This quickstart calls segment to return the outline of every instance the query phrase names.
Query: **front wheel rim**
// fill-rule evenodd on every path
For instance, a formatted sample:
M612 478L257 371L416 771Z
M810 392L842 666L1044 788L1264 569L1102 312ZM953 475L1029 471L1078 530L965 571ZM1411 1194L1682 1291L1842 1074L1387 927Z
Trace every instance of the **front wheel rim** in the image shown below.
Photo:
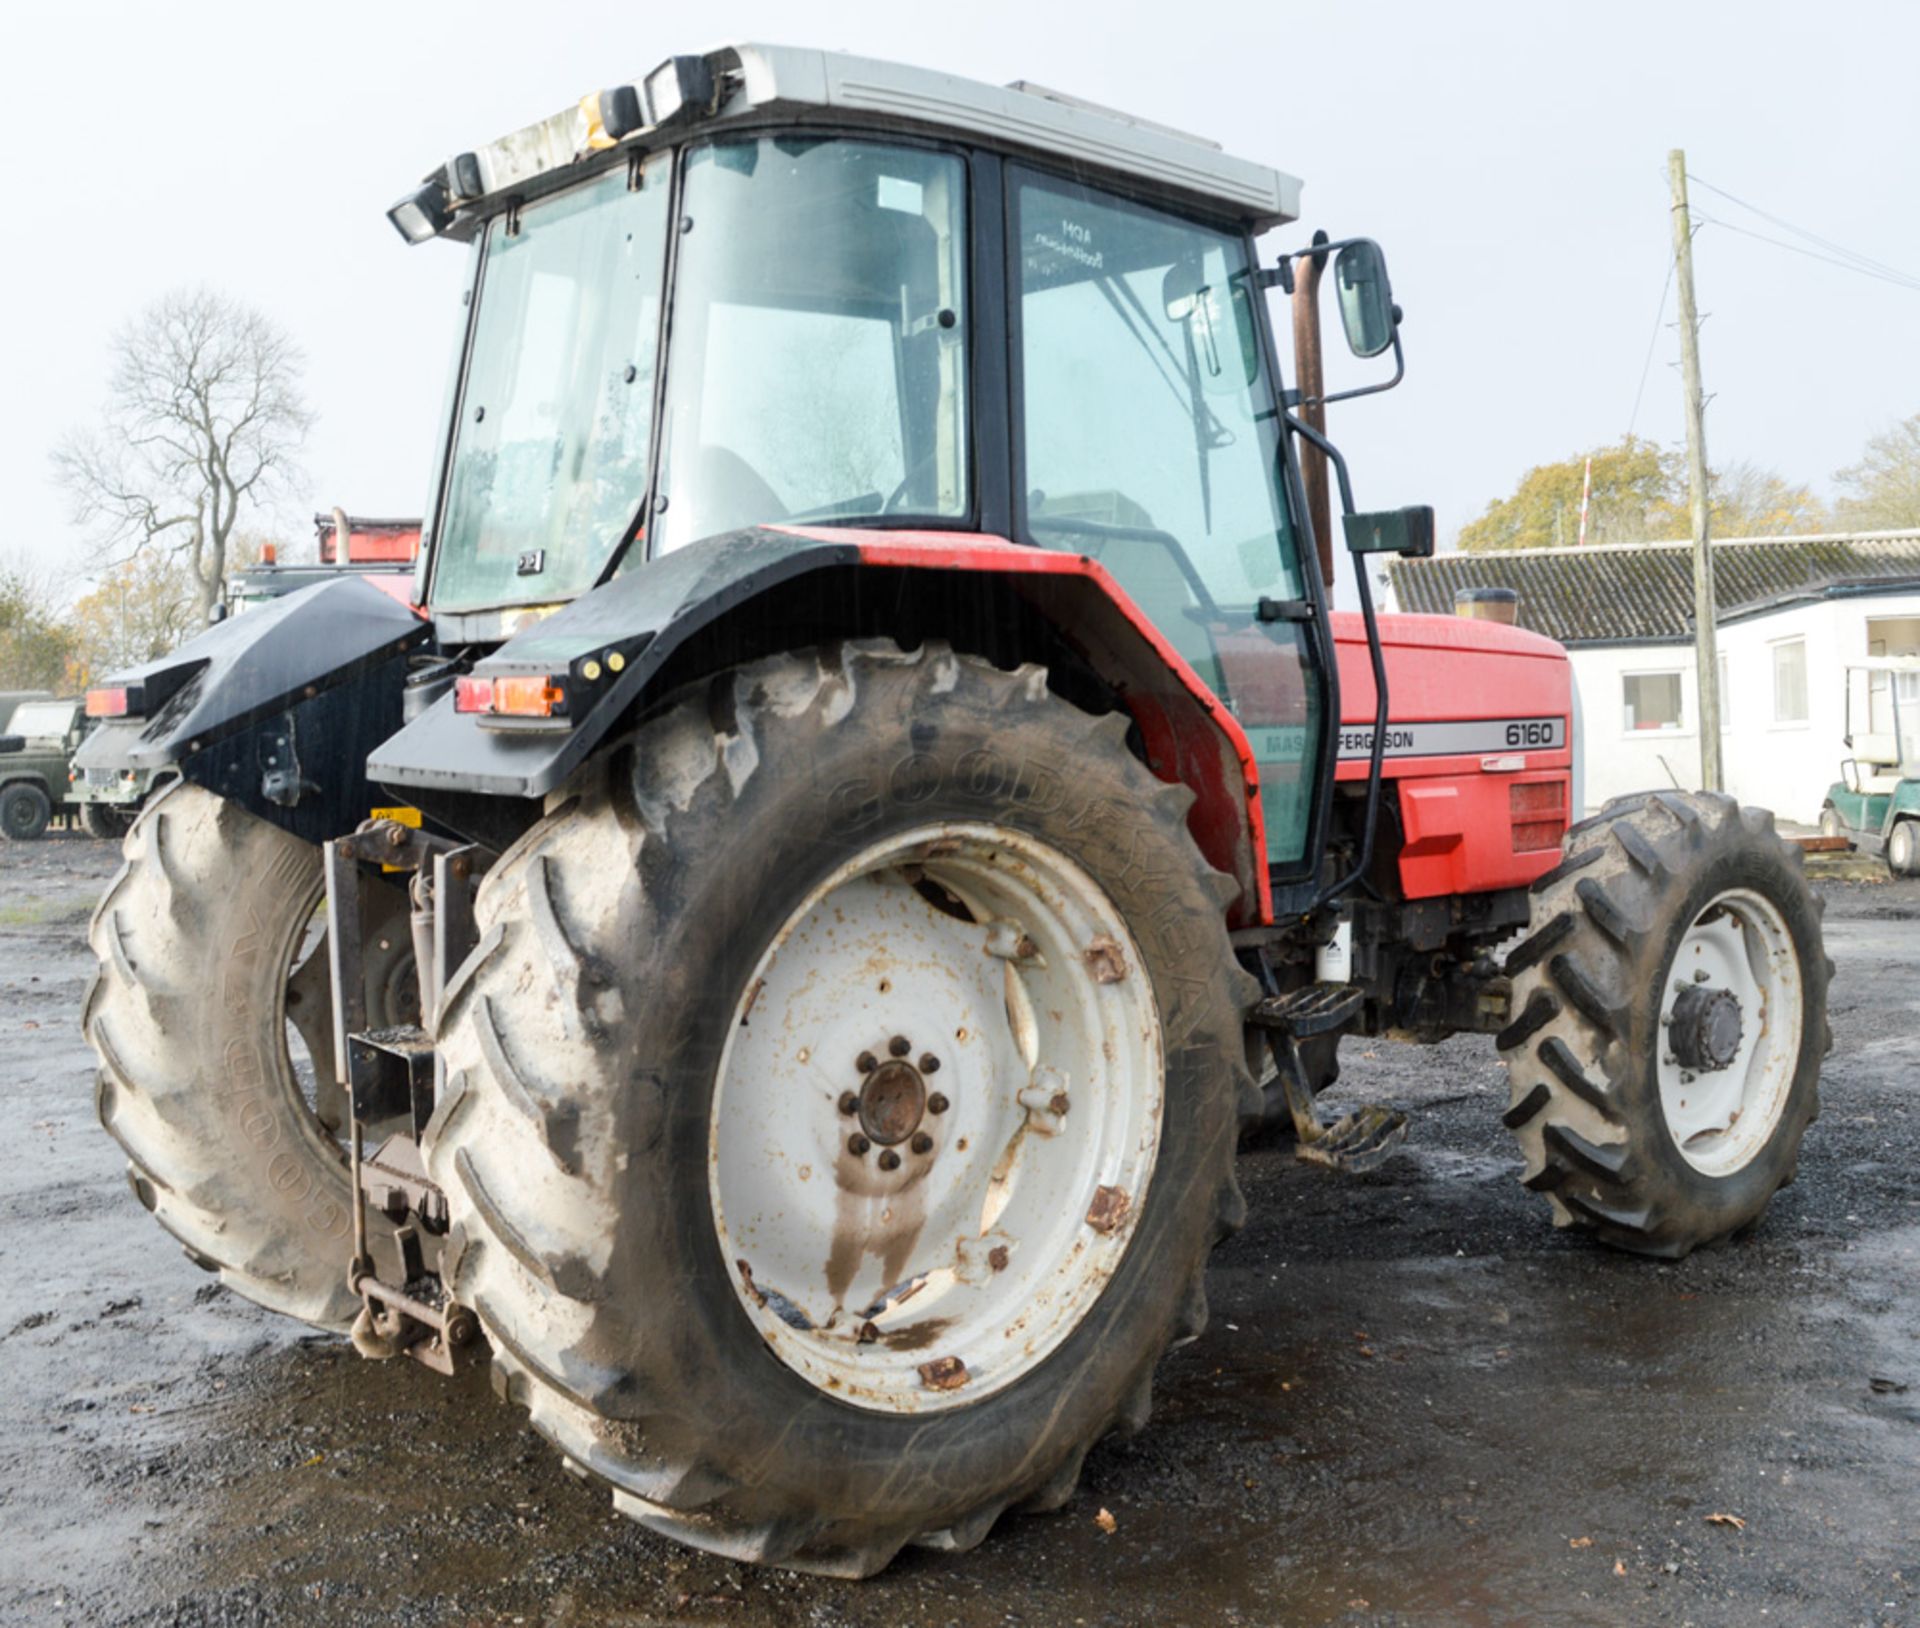
M1710 1177L1728 1177L1749 1166L1770 1142L1783 1116L1798 1069L1803 1027L1802 976L1797 948L1780 909L1756 891L1734 888L1712 898L1684 934L1672 962L1662 996L1659 1083L1661 1106L1674 1146L1693 1168ZM1738 1023L1729 1023L1728 997Z
M1086 1319L1119 1265L1141 1217L1162 1131L1163 1049L1158 1007L1136 945L1106 892L1076 863L1036 837L995 826L956 823L921 828L873 845L816 886L775 936L734 1011L714 1090L709 1132L709 1183L715 1229L740 1304L776 1357L816 1388L860 1408L897 1415L939 1412L993 1395L1039 1365Z

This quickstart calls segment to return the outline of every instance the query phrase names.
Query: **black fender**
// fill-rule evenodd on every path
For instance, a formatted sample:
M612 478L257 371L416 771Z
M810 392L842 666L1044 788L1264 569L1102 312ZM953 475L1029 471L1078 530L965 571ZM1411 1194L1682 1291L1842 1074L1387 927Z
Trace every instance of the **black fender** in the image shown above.
M539 805L517 817L485 806L490 799L544 799L617 727L673 684L763 654L846 636L955 637L967 647L991 652L993 632L1013 615L1033 615L1093 673L1111 703L1126 707L1138 725L1148 763L1161 778L1190 784L1197 797L1188 824L1207 859L1242 884L1242 896L1228 914L1236 924L1271 919L1257 763L1241 725L1097 562L1085 556L969 534L769 526L713 537L627 571L520 632L475 666L474 677L549 676L565 689L565 718L516 719L457 712L453 695L441 698L374 751L367 773L442 822L490 842L529 823Z
M355 574L285 596L214 625L163 657L108 676L101 687L127 689L130 717L102 721L74 753L75 767L172 771L309 841L320 842L354 829L377 799L364 767L374 746L400 727L408 655L429 640L430 628L411 609Z

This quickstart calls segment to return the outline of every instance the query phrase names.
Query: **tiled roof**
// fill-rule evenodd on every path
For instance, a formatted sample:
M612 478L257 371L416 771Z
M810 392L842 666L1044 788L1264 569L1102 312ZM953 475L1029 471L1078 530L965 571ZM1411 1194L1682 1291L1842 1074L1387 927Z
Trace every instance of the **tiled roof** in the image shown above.
M1683 542L1451 553L1420 560L1393 559L1389 565L1395 600L1402 611L1451 614L1458 588L1508 586L1519 593L1518 623L1565 643L1691 638L1693 595L1691 544ZM1920 531L1714 541L1715 604L1722 617L1759 604L1847 583L1920 578Z

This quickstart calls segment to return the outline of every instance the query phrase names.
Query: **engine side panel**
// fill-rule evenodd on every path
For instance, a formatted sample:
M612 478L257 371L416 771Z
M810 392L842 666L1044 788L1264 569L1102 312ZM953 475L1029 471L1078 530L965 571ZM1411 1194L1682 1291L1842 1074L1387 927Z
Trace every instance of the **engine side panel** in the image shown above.
M1406 897L1425 898L1524 887L1559 861L1561 838L1576 814L1571 805L1574 728L1571 669L1563 647L1539 635L1487 622L1439 616L1391 615L1379 619L1387 670L1391 721L1383 761L1384 794L1396 797L1406 838L1398 863ZM1360 617L1343 612L1334 618L1343 707L1337 781L1366 783L1376 696Z

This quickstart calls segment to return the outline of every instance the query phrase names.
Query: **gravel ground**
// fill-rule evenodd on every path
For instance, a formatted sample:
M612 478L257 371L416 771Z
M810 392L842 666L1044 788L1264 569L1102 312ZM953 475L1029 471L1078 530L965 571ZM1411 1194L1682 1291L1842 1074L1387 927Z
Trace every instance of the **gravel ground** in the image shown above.
M117 1151L93 1123L90 1057L77 1031L88 909L118 861L110 846L63 837L0 848L0 1080L15 1128L0 1157L0 1622L30 1624L823 1624L1739 1624L1920 1624L1920 1112L1912 1102L1920 1047L1920 884L1826 881L1836 1046L1797 1181L1748 1240L1667 1267L1616 1256L1556 1233L1514 1178L1501 1070L1484 1040L1427 1049L1353 1045L1336 1101L1382 1100L1414 1111L1406 1152L1367 1178L1339 1178L1270 1151L1243 1160L1251 1224L1215 1256L1209 1332L1162 1365L1152 1426L1091 1455L1081 1492L1061 1515L1008 1520L971 1556L910 1553L878 1581L858 1585L759 1573L672 1547L619 1520L492 1396L482 1374L447 1382L412 1364L366 1364L343 1345L257 1311L193 1269L129 1196Z

